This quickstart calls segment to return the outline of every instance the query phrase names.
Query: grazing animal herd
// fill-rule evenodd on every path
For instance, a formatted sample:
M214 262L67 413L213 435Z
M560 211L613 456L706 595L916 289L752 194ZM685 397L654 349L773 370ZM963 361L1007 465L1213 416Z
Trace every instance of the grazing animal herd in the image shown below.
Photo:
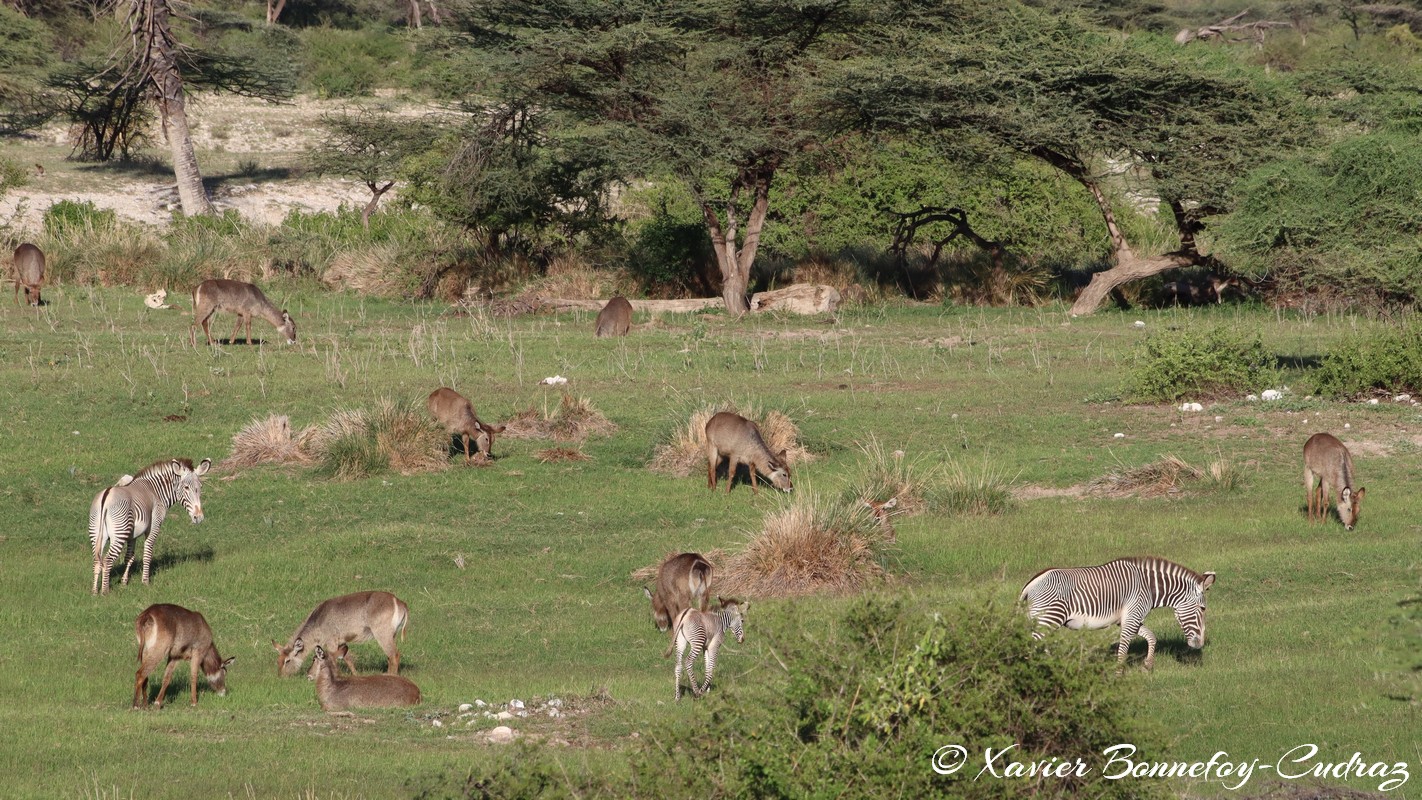
M1120 626L1116 673L1122 673L1131 642L1139 635L1148 642L1144 668L1153 668L1156 637L1142 622L1153 609L1171 607L1191 649L1201 649L1205 641L1205 593L1215 582L1215 572L1200 573L1167 560L1150 556L1116 559L1100 566L1044 569L1027 582L1018 597L1039 627L1034 639L1059 625L1075 630ZM273 640L279 677L297 676L312 656L308 677L316 682L317 701L326 712L373 706L409 706L421 703L419 687L401 675L397 637L403 640L410 614L406 603L387 591L362 591L324 600L309 614L284 645ZM211 460L164 459L125 477L94 496L89 519L93 572L92 594L107 594L113 566L127 552L121 583L126 584L142 537L142 584L150 584L154 549L163 520L174 505L183 505L194 524L202 522L201 479L211 468ZM728 597L707 608L715 575L712 563L697 552L671 554L658 567L654 588L644 588L656 627L670 636L664 657L675 654L675 699L681 699L683 671L695 696L708 692L720 646L728 632L741 642L749 603ZM166 659L167 665L153 705L162 707L176 664L189 661L191 703L196 706L198 672L220 696L226 693L226 671L235 658L222 659L205 617L175 604L151 604L135 620L139 667L135 675L133 706L147 706L149 677ZM715 491L720 463L727 462L727 493L745 464L753 494L758 492L758 475L783 492L793 491L787 451L772 452L754 421L725 410L712 416L704 428L708 489ZM1352 460L1346 445L1328 433L1317 433L1304 444L1304 470L1308 520L1323 521L1335 496L1338 518L1350 532L1357 523L1365 490L1356 486ZM219 310L237 316L231 344L244 326L250 344L252 317L266 319L292 344L297 330L291 315L270 302L256 285L230 280L206 280L194 289L190 341L194 347L199 324L212 345L210 322ZM427 396L428 412L461 444L467 461L492 458L493 439L506 428L481 421L467 398L444 386ZM30 304L39 306L46 259L38 247L25 243L14 252L15 301L22 288ZM614 297L596 316L595 336L625 336L631 327L632 305L623 297ZM358 676L348 646L373 639L387 656L386 674ZM898 498L864 502L890 537L889 513ZM695 659L705 656L701 683L691 673ZM342 678L337 662L343 662L350 676Z

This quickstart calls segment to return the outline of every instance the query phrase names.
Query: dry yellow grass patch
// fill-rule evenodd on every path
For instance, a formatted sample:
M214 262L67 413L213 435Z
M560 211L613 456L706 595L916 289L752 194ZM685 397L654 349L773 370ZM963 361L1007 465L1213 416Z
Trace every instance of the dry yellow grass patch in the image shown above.
M392 278L397 272L390 267L401 257L402 248L398 243L380 243L356 249L342 250L332 257L329 265L321 276L322 282L335 289L356 291L361 294L386 295L397 293L399 287Z
M593 435L606 436L616 431L618 427L598 410L589 398L574 396L564 393L558 407L550 411L541 412L532 407L517 413L505 423L507 429L500 435L515 438L549 438L561 441L581 441Z
M587 461L592 459L587 455L579 448L555 447L536 451L533 455L542 463L553 463Z
M722 411L729 411L743 416L756 424L768 448L773 454L785 449L790 467L810 461L813 456L800 444L798 427L789 417L780 411L772 410L762 413L755 405L738 406L730 402L717 405L706 404L693 411L685 424L678 425L656 449L648 466L652 471L685 477L705 465L705 428L711 417Z
M388 469L404 474L438 471L448 468L449 437L446 431L429 417L424 408L388 400L381 400L374 409L342 409L337 411L322 425L317 427L307 439L307 449L325 472L343 479L356 479Z
M315 431L311 427L294 436L289 418L285 415L271 414L265 418L254 419L233 436L231 453L219 466L224 469L244 468L264 464L291 464L306 465L312 462L311 456L303 449L306 441Z
M1204 472L1173 455L1166 455L1156 461L1138 467L1112 471L1088 483L1088 493L1093 495L1115 497L1133 496L1150 497L1179 493L1185 488L1185 484L1198 481L1204 476Z

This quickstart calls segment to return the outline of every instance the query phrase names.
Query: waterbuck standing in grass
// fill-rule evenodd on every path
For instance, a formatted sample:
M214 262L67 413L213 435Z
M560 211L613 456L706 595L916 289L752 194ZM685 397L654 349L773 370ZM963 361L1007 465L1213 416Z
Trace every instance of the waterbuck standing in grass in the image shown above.
M633 310L631 304L626 298L619 296L612 297L597 316L595 324L595 337L625 336L629 332Z
M506 425L492 425L479 420L470 401L452 389L443 387L431 393L427 400L427 406L431 415L446 428L449 433L460 437L466 454L466 463L471 463L470 441L472 437L475 442L475 451L487 458L492 458L491 450L495 435L504 431Z
M698 553L687 552L668 557L658 568L655 591L644 588L644 595L651 601L653 621L659 631L670 631L673 622L684 609L691 608L704 611L707 606L707 593L713 571L711 563ZM675 643L673 638L663 655L664 659L671 654Z
M160 526L170 508L180 503L186 508L194 525L204 520L201 502L201 478L211 467L211 459L204 459L196 468L188 458L155 462L133 477L125 476L118 484L98 493L91 504L89 528L94 567L93 594L108 594L111 568L127 547L130 554L121 581L126 585L136 553L136 539L143 535L142 584L149 584L152 557Z
M681 698L681 675L686 672L693 695L700 696L708 691L712 680L718 651L727 630L733 633L738 643L744 641L743 614L749 609L749 603L742 604L734 599L718 599L719 608L710 612L691 608L684 609L675 621L674 640L676 651L675 682L675 700ZM704 652L705 656L704 669L704 682L698 689L693 670L694 660Z
M717 469L722 458L728 458L727 494L730 492L738 466L744 464L748 466L753 493L757 493L757 473L765 474L773 487L789 493L793 487L789 468L787 451L783 449L779 454L772 453L762 437L758 425L733 412L722 411L716 414L707 423L705 429L705 444L708 474L708 487L714 491L717 484Z
M342 711L354 707L397 707L418 705L421 701L421 693L417 686L406 678L391 674L344 678L338 676L333 662L337 659L347 660L346 645L340 644L339 649L328 655L322 646L316 646L313 666L315 670L316 695L321 708L328 712Z
M375 639L388 658L386 674L398 674L400 658L395 639L397 634L403 637L409 614L407 605L391 593L382 591L364 591L328 599L319 604L293 634L285 647L273 640L272 645L279 655L278 674L282 677L294 676L300 672L310 646L320 645L343 660L352 675L357 673L344 644ZM316 667L314 663L308 677L315 677Z
M31 306L42 306L41 289L44 279L46 261L42 250L36 245L29 243L23 243L14 250L13 261L15 286L14 300L18 305L20 292L23 287L27 304Z
M1023 589L1019 599L1029 602L1028 614L1046 629L1063 625L1073 630L1092 630L1120 624L1121 632L1117 648L1118 675L1122 674L1130 643L1138 634L1146 639L1148 649L1144 667L1152 670L1156 643L1155 635L1141 623L1154 608L1172 607L1190 648L1199 649L1204 646L1205 624L1205 592L1216 580L1213 571L1200 574L1178 564L1156 557L1133 557L1119 559L1100 566L1076 568L1050 568L1035 575ZM1035 639L1041 639L1045 632L1040 629L1032 634Z
M251 320L253 316L261 317L274 325L285 338L288 344L296 344L296 324L286 310L279 309L271 303L257 286L244 282L222 279L211 279L202 282L193 290L193 321L190 327L191 345L196 346L196 327L202 325L209 346L213 344L210 328L211 319L219 311L228 311L237 315L237 323L229 342L235 344L238 332L246 322L246 343L252 344Z
M1337 508L1338 514L1347 531L1352 531L1359 517L1365 488L1354 489L1353 465L1349 450L1338 438L1326 433L1317 433L1309 438L1304 447L1304 477L1307 496L1308 520L1321 522L1326 519L1328 506L1334 492L1338 491Z
M226 695L225 679L227 670L236 657L223 660L213 642L213 632L201 614L173 604L154 604L141 612L134 623L138 647L138 668L135 678L133 709L146 707L148 679L165 658L167 664L154 705L161 708L174 670L179 661L190 661L190 681L191 705L196 706L198 702L198 675L200 670L206 677L209 687L220 696Z

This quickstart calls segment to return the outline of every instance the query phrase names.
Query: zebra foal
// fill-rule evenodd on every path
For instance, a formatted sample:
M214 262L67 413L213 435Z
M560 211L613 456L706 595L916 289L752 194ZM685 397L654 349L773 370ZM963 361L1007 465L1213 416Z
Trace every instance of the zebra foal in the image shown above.
M125 476L114 486L100 492L91 503L89 528L94 570L92 594L107 594L109 589L109 572L127 547L129 556L121 582L126 585L134 559L137 538L143 536L142 584L149 584L153 550L160 525L171 507L180 503L187 509L193 524L201 523L204 519L201 504L201 478L211 467L211 459L205 459L195 467L189 458L156 462L140 471L136 476Z
M1165 607L1172 607L1190 648L1203 648L1205 633L1205 592L1215 581L1215 572L1198 573L1181 565L1156 557L1132 557L1115 560L1103 565L1077 568L1050 568L1039 573L1026 584L1018 600L1029 602L1028 614L1046 630L1063 625L1074 630L1103 628L1120 624L1121 632L1117 650L1117 675L1122 674L1130 643L1138 634L1147 640L1148 650L1144 665L1148 671L1153 668L1156 637L1143 623L1150 610ZM1032 636L1040 640L1046 632L1038 629Z
M718 651L727 630L732 631L738 643L744 640L743 615L749 606L748 602L743 604L734 599L721 600L718 596L719 608L708 612L688 607L679 614L674 625L674 639L676 650L675 683L675 700L681 699L681 673L686 672L693 696L699 696L709 691ZM693 670L694 660L704 652L705 656L704 667L704 683L698 688Z

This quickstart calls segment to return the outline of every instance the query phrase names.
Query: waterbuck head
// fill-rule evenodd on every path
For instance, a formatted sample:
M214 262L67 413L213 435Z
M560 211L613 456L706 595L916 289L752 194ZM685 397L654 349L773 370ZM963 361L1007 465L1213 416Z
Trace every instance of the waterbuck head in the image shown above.
M288 344L296 344L296 325L293 319L286 310L282 310L282 322L278 327L278 331L285 336Z
M1338 514L1347 531L1353 531L1361 512L1361 504L1366 490L1361 488L1354 492L1351 488L1344 487L1341 492L1337 506Z
M793 490L793 486L789 467L787 450L782 449L770 464L770 470L767 475L772 485L776 488L788 493Z
M1202 649L1205 641L1205 620L1206 604L1205 593L1215 581L1216 572L1205 572L1193 590L1186 590L1186 596L1175 609L1177 620L1186 636L1186 643L1192 649Z
M493 425L476 420L476 427L478 431L476 438L476 451L492 459L492 445L496 434L501 433L506 429L506 425Z
M278 655L277 669L279 677L291 677L298 674L305 659L305 646L303 640L297 637L290 646L282 646L273 639L272 644Z
M207 680L209 687L220 696L225 696L226 692L225 679L229 667L235 660L235 656L222 660L215 647L210 647L202 657L201 668Z
M203 523L204 517L201 502L201 477L207 473L212 465L210 459L204 459L195 469L189 462L173 459L172 464L177 476L177 489L180 501L189 514L193 524Z
M738 643L743 643L744 637L743 615L749 609L749 602L742 603L734 598L724 599L718 596L717 599L720 605L722 615L724 622L724 627L733 633Z

